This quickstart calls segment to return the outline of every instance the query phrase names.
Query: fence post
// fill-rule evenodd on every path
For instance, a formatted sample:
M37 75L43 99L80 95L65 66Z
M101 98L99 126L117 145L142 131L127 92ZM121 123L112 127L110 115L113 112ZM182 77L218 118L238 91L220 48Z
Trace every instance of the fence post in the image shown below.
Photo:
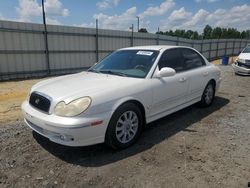
M209 46L209 60L211 60L211 56L212 44L212 39L210 39Z
M179 44L179 37L177 37L176 44L177 47Z
M216 53L216 57L218 57L219 45L219 38L217 41L217 48Z
M46 21L45 13L44 4L44 0L42 0L42 11L43 17L44 33L44 37L45 47L45 51L47 66L47 73L49 76L51 72L50 69L50 63L49 56L48 41L48 35Z
M201 44L201 52L203 55L203 38L200 44Z
M242 51L242 39L243 41L242 37L240 41L239 51Z
M226 40L225 48L224 55L225 57L227 55L227 51L228 41Z
M234 39L233 44L232 57L234 55L235 47L235 43L236 41Z
M133 45L134 41L133 42L134 38L134 25L132 23L131 31L132 29L131 40L131 47L133 47L134 43Z
M159 44L159 39L160 35L159 37L160 28L158 26L157 38L157 42L156 40L157 44L158 46Z
M99 49L98 36L99 38L98 33L98 19L96 19L96 38L95 36L96 42L96 62L100 61L99 60Z
M159 44L159 33L157 33L157 42L156 40L158 46Z

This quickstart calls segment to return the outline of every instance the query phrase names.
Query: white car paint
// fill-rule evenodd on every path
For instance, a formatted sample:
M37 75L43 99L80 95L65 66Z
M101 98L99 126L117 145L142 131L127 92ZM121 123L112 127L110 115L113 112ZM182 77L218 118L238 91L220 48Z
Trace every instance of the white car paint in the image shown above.
M158 63L161 56L164 51L173 48L180 48L176 46L141 46L122 49L121 50L135 49L138 50L158 50L159 54L147 76L143 79L139 78L125 77L120 76L87 72L63 76L42 81L32 87L30 93L34 92L38 92L45 96L51 100L51 104L49 112L45 113L38 110L30 105L28 100L24 101L22 105L22 111L26 123L30 128L54 142L64 145L73 146L85 146L104 142L107 127L114 111L122 104L131 100L136 101L142 104L145 111L145 121L148 123L200 101L203 92L208 82L213 79L216 83L216 91L219 87L220 83L220 72L218 68L210 63L204 58L206 65L202 67L178 73L170 77L164 77L158 78L157 73L159 72ZM78 116L72 117L62 117L58 116L53 113L55 107L58 102L63 101L66 103L84 96L88 96L92 98L92 102L89 108ZM93 126L94 122L102 122L97 125Z
M240 53L240 56L239 54L238 59L240 59L249 60L250 58L250 53Z
M246 48L250 48L250 45L248 45L239 55L235 62L235 63L232 64L233 70L234 68L235 73L242 75L250 75L250 53L244 53L244 51Z

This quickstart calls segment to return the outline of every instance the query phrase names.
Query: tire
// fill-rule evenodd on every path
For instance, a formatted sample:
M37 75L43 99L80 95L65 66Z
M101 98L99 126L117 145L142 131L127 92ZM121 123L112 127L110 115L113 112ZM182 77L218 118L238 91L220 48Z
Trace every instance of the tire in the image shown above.
M126 148L131 145L134 144L139 137L142 131L143 123L143 118L142 113L139 108L135 104L131 103L126 103L118 107L118 108L114 113L112 116L107 129L105 137L105 143L109 146L115 149L122 149Z
M199 103L199 106L202 107L208 107L213 103L215 94L215 86L213 82L211 80L207 85L205 89L204 90L201 100Z

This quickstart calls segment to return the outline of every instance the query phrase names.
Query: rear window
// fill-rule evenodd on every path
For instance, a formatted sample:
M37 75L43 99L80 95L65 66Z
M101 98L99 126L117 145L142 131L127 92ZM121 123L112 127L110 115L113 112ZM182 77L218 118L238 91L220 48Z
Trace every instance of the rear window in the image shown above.
M185 69L188 70L200 67L204 65L205 65L205 61L204 60L198 53L193 50L187 48L183 48L182 50L181 48L182 53L185 66Z

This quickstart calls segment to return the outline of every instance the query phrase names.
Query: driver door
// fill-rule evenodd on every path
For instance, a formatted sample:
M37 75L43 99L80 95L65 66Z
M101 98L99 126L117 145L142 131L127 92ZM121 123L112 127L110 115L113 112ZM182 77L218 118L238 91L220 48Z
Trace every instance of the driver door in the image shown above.
M168 67L173 68L177 73L173 76L160 78L153 76L152 80L153 100L150 116L153 118L153 116L163 116L174 111L176 107L178 107L186 102L186 97L188 90L189 80L185 71L183 63L183 59L181 54L179 48L174 49L166 50L162 55L158 63L158 67L156 69L155 73L160 70L164 67Z

